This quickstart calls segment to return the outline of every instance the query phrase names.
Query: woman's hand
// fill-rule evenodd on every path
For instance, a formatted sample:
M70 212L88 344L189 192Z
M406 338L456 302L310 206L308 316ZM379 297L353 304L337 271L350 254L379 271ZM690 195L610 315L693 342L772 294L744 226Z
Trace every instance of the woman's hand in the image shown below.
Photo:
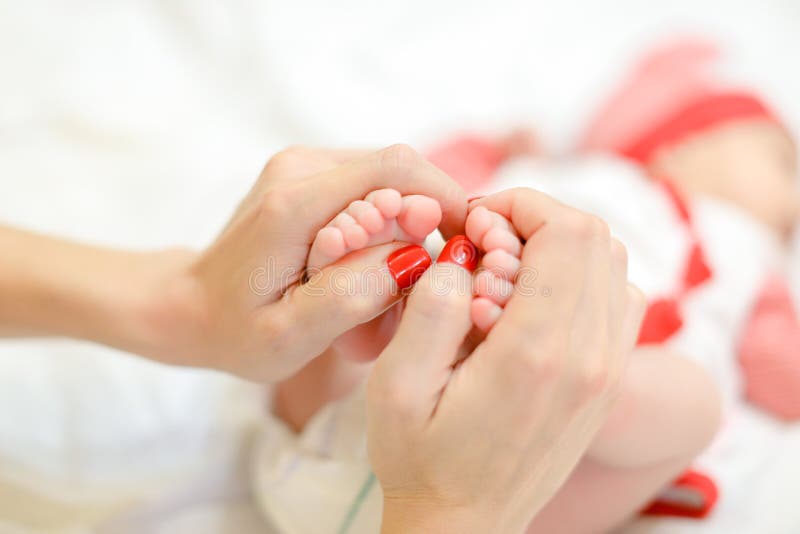
M360 199L372 190L389 187L406 194L424 194L437 200L443 209L442 233L451 234L462 228L466 210L465 194L455 182L407 146L397 145L375 152L322 150L294 148L274 156L217 241L190 263L180 276L170 278L159 304L151 310L150 321L158 335L153 345L156 357L174 363L210 366L256 380L277 380L292 374L329 346L337 336L375 317L402 296L386 292L350 293L332 290L328 270L314 276L310 282L301 285L308 252L316 232L354 199ZM374 265L381 265L398 244L373 247L345 264L355 276Z
M443 211L442 232L450 235L462 229L467 206L464 193L457 184L407 146L397 145L375 152L294 148L281 152L269 161L257 182L216 241L201 254L186 250L134 252L83 245L0 226L0 336L65 336L91 340L172 364L213 367L259 381L278 380L297 370L329 346L337 336L376 317L402 297L395 291L332 291L334 270L340 274L345 267L352 282L385 262L387 257L403 244L395 243L377 246L353 254L315 276L306 284L300 284L314 234L351 202L378 188L393 188L405 194L423 194L438 200Z
M627 261L624 247L610 237L608 227L599 219L567 207L538 192L518 188L473 202L508 217L526 242L514 294L494 328L460 365L454 365L465 353L464 342L469 333L470 273L454 265L437 263L416 284L395 337L377 361L368 384L368 434L370 458L384 493L384 532L520 532L563 483L607 416L636 337L644 308L644 296L627 283Z

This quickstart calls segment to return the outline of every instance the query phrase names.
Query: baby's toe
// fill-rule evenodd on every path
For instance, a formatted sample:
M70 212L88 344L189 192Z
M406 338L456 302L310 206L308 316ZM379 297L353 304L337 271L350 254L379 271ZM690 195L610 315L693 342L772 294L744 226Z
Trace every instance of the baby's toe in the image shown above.
M347 250L347 246L342 232L339 228L332 226L328 226L319 230L311 247L307 263L309 268L318 269L323 267L337 260L345 254Z
M429 197L421 195L410 195L402 198L402 208L397 219L401 230L415 241L423 239L436 229L441 221L442 217L441 207L437 201Z
M484 255L482 259L482 267L487 270L500 277L513 281L520 267L520 260L505 250L498 248L492 250Z
M332 225L340 229L349 250L357 250L366 246L369 240L369 236L366 230L358 224L358 223L353 217L343 211L333 220Z
M520 267L520 257L522 244L512 224L504 217L480 205L469 212L465 226L466 234L472 242L477 244L485 253L481 261L481 270L475 275L474 288L476 296L472 304L472 322L481 330L488 331L498 319L504 307L513 295L514 289L514 280Z
M499 318L502 312L501 308L490 300L485 298L480 297L473 300L471 304L471 318L476 327L482 331L487 332L492 328Z
M466 220L465 228L468 238L479 246L485 253L497 248L501 248L518 257L521 250L521 242L512 224L504 217L497 213L493 212L480 205L469 213Z
M513 295L514 285L510 280L496 275L491 270L482 270L475 276L474 285L474 290L477 296L488 299L498 306L503 307Z
M465 226L465 231L468 238L474 243L480 246L484 236L493 225L493 220L491 212L482 205L470 211L466 219Z
M365 201L374 205L380 212L384 219L391 219L395 218L399 215L402 208L402 196L397 190L391 189L382 189L371 192L366 196Z
M495 226L486 232L481 243L483 250L487 252L498 249L503 250L515 257L520 257L522 246L520 239L513 233L507 229L499 226Z
M353 217L361 227L365 229L368 233L373 234L380 232L384 227L385 221L383 216L377 207L369 202L360 200L352 202L348 207L347 213Z

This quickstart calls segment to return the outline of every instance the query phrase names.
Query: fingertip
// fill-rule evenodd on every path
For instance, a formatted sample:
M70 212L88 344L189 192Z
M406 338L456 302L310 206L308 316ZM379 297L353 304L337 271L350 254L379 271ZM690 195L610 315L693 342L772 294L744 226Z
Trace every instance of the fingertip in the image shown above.
M422 247L418 245L410 245L396 250L388 256L386 261L387 267L399 290L403 290L415 284L419 279L428 269L432 263L432 259L426 250Z

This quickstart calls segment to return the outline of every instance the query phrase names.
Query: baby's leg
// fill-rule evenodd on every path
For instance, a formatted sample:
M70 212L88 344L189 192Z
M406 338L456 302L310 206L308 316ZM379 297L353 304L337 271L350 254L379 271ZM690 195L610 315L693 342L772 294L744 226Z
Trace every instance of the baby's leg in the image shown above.
M500 316L502 309L511 297L514 290L514 281L520 267L521 242L511 223L502 216L483 207L478 207L470 212L466 221L466 235L484 253L480 267L475 276L475 289L476 297L472 303L471 315L474 324L482 331L488 332Z
M712 439L719 421L719 397L716 387L705 372L686 358L662 348L636 349L623 383L621 393L608 418L575 471L553 499L543 508L529 527L528 534L557 532L561 534L607 532L622 525L638 513L658 493L681 473Z

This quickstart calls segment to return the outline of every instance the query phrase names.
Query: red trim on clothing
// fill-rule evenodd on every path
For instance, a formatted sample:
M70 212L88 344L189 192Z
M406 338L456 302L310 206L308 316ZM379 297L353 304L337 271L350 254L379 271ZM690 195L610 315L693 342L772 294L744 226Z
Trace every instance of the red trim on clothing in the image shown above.
M759 119L781 124L772 112L758 97L746 92L727 92L704 95L694 100L663 121L659 122L619 150L620 155L642 163L648 163L659 148L675 144L691 135L732 120Z
M679 331L683 325L683 320L679 308L677 300L669 298L653 300L649 303L641 326L637 345L652 344L662 343L666 341Z
M702 247L694 229L690 208L682 192L669 180L661 178L657 181L664 189L681 220L688 230L692 241L687 259L687 263L681 282L682 286L678 288L675 295L653 300L649 303L643 320L637 345L663 343L679 332L684 323L681 308L682 300L688 292L708 281L714 275L706 260ZM677 480L663 491L642 513L642 515L679 517L701 519L707 516L713 508L718 498L718 491L716 485L712 479L698 471L688 470Z
M706 261L704 251L698 242L695 242L690 252L687 267L684 276L684 290L692 289L708 281L712 276L712 272Z
M694 231L692 218L689 206L683 194L672 181L662 178L656 181L661 186L672 203L680 219L689 231L692 241L687 259L687 263L681 282L681 286L674 295L662 297L651 301L646 311L640 331L638 345L665 342L680 330L684 324L681 311L681 300L686 293L708 281L712 276L712 271L707 262L701 245Z

